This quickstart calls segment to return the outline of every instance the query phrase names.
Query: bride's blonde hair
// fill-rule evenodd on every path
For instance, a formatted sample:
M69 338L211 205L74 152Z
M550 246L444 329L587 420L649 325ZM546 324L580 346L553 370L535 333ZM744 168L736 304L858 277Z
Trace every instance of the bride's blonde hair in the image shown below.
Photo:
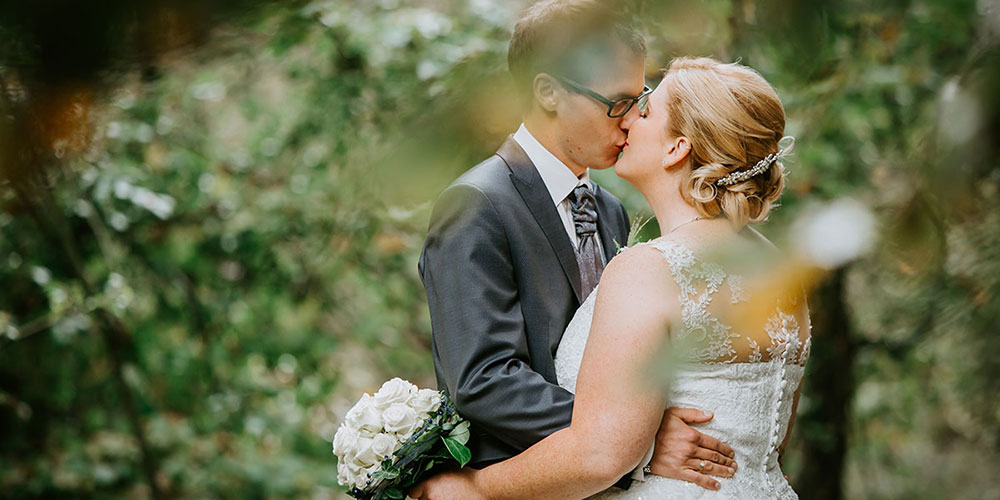
M784 109L774 89L759 73L738 63L725 64L710 58L682 58L672 61L665 74L664 82L667 86L668 133L670 137L686 136L691 142L691 175L681 183L680 192L684 200L694 206L703 217L715 217L722 214L735 224L758 223L764 221L780 195L784 186L783 167L779 161L774 161L764 172L743 181L724 186L716 184L731 173L750 169L767 156L778 152L785 125Z

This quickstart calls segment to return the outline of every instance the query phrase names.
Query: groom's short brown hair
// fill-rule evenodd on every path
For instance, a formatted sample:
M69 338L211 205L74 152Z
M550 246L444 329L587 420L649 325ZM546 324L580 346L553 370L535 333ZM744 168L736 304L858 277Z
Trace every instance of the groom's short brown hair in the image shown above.
M593 73L609 66L610 59L618 54L616 47L623 45L638 57L645 57L646 47L644 39L626 20L620 7L616 9L601 0L544 0L530 6L516 23L507 56L508 68L514 80L515 86L526 102L530 102L533 92L533 80L538 73L548 73L576 80L585 83Z

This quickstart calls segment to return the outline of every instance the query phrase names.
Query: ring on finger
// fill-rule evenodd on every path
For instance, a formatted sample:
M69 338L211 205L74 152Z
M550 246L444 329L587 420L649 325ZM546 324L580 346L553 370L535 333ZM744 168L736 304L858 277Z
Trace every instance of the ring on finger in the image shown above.
M699 464L699 472L704 471L705 467L707 466L707 462L705 460L701 460Z

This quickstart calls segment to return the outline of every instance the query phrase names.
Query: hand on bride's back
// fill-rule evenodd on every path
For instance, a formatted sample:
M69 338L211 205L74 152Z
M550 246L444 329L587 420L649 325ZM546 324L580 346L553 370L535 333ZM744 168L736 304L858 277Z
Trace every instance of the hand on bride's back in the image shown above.
M649 466L651 473L659 476L687 481L711 490L718 490L719 484L712 476L731 478L737 469L732 448L719 440L701 433L690 426L712 420L712 414L693 409L681 408L670 408L665 413L656 437L655 450Z

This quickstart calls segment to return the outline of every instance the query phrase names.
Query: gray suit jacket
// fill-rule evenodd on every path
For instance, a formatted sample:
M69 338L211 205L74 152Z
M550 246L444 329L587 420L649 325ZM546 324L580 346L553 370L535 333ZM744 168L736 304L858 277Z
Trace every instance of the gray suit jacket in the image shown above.
M435 206L418 268L427 294L433 330L433 358L439 387L452 396L460 413L472 422L471 448L474 466L483 466L515 455L553 432L570 424L574 396L557 385L553 359L565 328L583 300L574 248L542 179L522 148L510 137L497 153L459 177L443 192ZM616 255L616 244L625 245L629 227L626 211L619 200L595 185L600 236L607 258Z

